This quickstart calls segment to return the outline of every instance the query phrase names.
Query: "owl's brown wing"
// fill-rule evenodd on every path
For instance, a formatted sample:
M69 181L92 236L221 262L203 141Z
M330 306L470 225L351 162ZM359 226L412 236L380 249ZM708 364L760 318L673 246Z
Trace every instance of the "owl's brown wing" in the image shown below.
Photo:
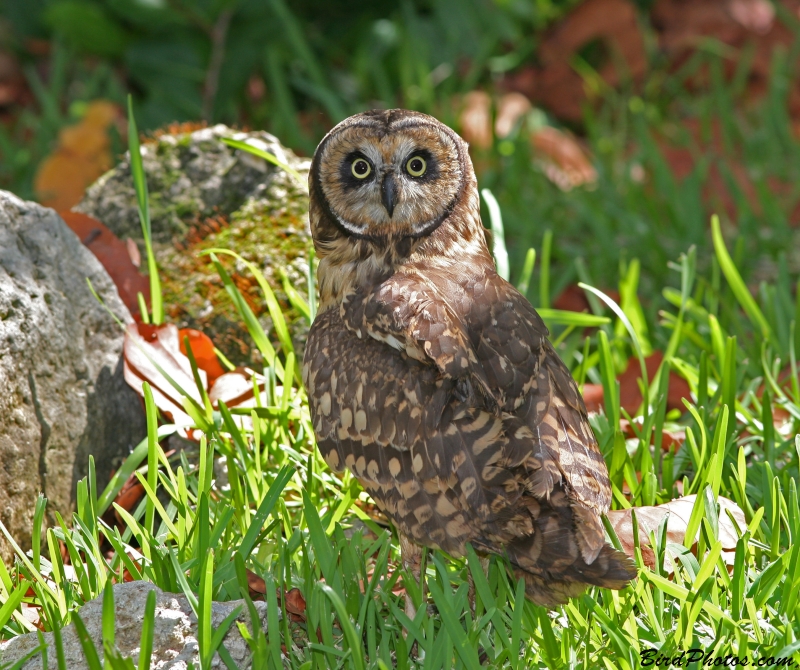
M536 497L547 497L563 479L568 499L573 503L579 548L587 562L592 562L606 541L600 516L609 509L611 493L606 466L587 420L585 407L572 377L549 343L544 323L526 299L492 270L474 274L467 282L449 273L428 269L423 273L394 275L370 293L350 296L340 309L344 324L359 336L364 334L401 350L413 358L434 363L444 376L457 382L456 392L467 398L459 384L475 390L475 401L489 412L523 421L519 431L530 433L530 439L515 441L508 447L519 452L507 455L513 463L527 460L531 470L528 485Z
M466 319L479 362L487 374L490 386L503 394L498 400L505 410L524 420L539 444L534 457L538 466L530 480L534 494L541 497L553 490L560 479L565 479L567 496L573 504L580 550L588 563L594 560L606 540L600 516L608 511L611 500L611 487L606 465L588 421L586 409L573 378L547 338L548 330L532 306L514 287L491 271L466 285L466 290L472 299Z
M475 404L472 398L459 399L458 381L443 376L434 364L419 362L362 332L361 338L343 323L338 309L319 314L308 336L303 370L318 447L329 466L338 472L348 467L384 512L392 519L401 534L420 544L463 556L468 541L480 551L506 554L526 581L528 593L535 601L549 605L581 592L587 583L619 588L632 577L625 559L604 543L590 562L583 554L575 504L570 498L570 487L532 426L542 422L534 396L530 393L516 415L504 411L500 417ZM541 498L531 489L541 467L553 469L552 485Z
M484 417L461 429L455 422L468 423L469 406L454 408L451 403L456 382L443 378L435 366L417 361L364 334L361 339L345 326L338 311L330 310L318 315L310 331L305 352L303 375L308 393L318 448L330 467L337 472L348 467L403 533L418 543L462 554L464 542L482 535L482 526L491 519L489 503L505 490L492 491L482 472L499 457L489 447L500 437L502 420L475 409L471 414Z

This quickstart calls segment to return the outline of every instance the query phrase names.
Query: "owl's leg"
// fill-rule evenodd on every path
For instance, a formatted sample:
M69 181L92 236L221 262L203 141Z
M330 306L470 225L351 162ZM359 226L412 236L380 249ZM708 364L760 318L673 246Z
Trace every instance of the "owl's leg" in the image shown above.
M418 545L414 543L402 533L399 533L402 566L410 572L417 584L422 588L421 579L421 566L422 548ZM406 591L405 600L406 598L405 612L408 617L413 620L416 615L416 609L410 594Z

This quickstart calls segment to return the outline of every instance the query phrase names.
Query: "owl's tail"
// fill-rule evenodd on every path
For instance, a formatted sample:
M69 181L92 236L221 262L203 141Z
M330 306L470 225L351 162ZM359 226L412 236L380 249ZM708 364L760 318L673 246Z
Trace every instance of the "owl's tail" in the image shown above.
M613 589L623 589L636 575L635 565L627 555L606 544L591 564L586 564L579 556L573 564L543 570L522 568L512 559L515 577L525 579L526 596L538 605L551 606L565 603L568 599L579 596L590 586L596 586Z
M505 545L505 549L517 577L524 577L527 597L538 604L551 605L563 603L569 598L580 595L589 585L620 590L637 575L635 565L627 555L606 543L599 518L588 519L586 514L578 514L561 491L555 490L548 500L535 500L524 497L531 514L529 532L518 535ZM598 526L593 529L586 526Z

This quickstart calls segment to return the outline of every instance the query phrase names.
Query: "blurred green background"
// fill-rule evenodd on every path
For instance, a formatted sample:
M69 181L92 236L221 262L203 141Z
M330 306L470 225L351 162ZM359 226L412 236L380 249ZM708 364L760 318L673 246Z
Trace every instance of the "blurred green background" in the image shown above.
M694 243L701 268L710 266L709 215L719 212L743 276L755 286L782 273L794 276L800 267L796 230L800 198L797 85L800 21L796 2L759 0L421 0L392 3L295 0L4 0L0 6L0 186L27 198L37 198L37 171L59 145L59 132L81 121L93 100L104 99L121 106L130 91L140 129L146 132L174 122L201 121L267 129L300 154L309 155L328 128L352 113L375 107L406 107L432 113L470 139L481 187L491 188L502 207L514 276L530 246L541 247L545 230L553 230L554 285L545 288L548 302L580 278L613 288L622 262L640 259L645 309L654 317L670 273L669 263ZM124 116L107 126L112 156L123 151ZM509 92L531 105L509 116L502 111Z

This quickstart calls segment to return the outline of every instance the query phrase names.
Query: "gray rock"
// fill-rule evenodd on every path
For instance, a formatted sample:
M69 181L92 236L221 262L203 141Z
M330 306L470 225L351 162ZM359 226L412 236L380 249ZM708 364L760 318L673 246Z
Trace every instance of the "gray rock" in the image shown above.
M301 356L309 324L290 304L284 292L281 273L285 274L300 294L307 297L308 254L312 246L308 222L308 199L306 187L284 170L248 152L233 149L222 142L222 138L234 138L268 151L306 178L311 160L300 158L265 131L242 132L220 125L193 131L160 134L142 145L141 154L148 184L155 253L162 282L164 303L168 321L179 327L204 331L233 363L260 367L262 360L209 259L202 251L219 247L235 251L262 271L282 306L297 353ZM103 222L120 238L130 237L141 244L141 229L128 156L91 186L76 209ZM249 293L250 303L268 334L272 325L261 294L244 265L223 259L240 288ZM273 345L281 347L273 336Z
M208 218L219 216L229 217L251 201L263 200L272 186L281 186L283 193L272 193L268 199L274 205L285 205L287 189L296 190L293 178L283 170L247 152L233 149L222 142L222 137L245 141L271 153L278 159L296 170L307 171L310 164L308 160L299 158L266 131L241 132L220 124L191 132L163 133L141 145L141 154L149 192L153 240L157 243L183 238L190 230ZM127 154L120 163L88 188L83 199L75 209L100 220L119 237L141 240L141 229L129 158ZM307 205L299 208L307 212Z
M115 645L122 655L130 658L138 665L143 618L147 595L152 590L156 590L156 602L153 649L150 667L154 670L185 670L191 662L198 668L197 620L185 596L163 592L152 584L142 581L114 585L116 622L115 629ZM78 612L102 660L102 596L88 603ZM37 633L30 633L0 644L0 665L14 663L39 646ZM72 623L62 630L66 666L72 670L89 669ZM251 667L249 648L234 621L223 643L238 667L244 670ZM242 600L212 604L212 625L215 629L236 607L243 607L238 619L252 629L246 606ZM44 637L48 645L48 667L55 667L55 650L52 633L46 633ZM38 670L43 668L40 653L23 665L23 670ZM258 613L261 627L266 630L266 602L255 602ZM227 667L216 654L210 667L217 668Z
M123 320L131 319L106 271L55 212L0 190L0 519L23 550L30 547L34 506L40 491L49 498L49 521L54 510L67 517L72 510L77 481L86 474L89 454L94 455L99 487L107 482L112 471L147 432L140 399L125 383L122 372L122 330L88 290L87 276L110 310ZM8 561L12 550L0 534L0 557Z

